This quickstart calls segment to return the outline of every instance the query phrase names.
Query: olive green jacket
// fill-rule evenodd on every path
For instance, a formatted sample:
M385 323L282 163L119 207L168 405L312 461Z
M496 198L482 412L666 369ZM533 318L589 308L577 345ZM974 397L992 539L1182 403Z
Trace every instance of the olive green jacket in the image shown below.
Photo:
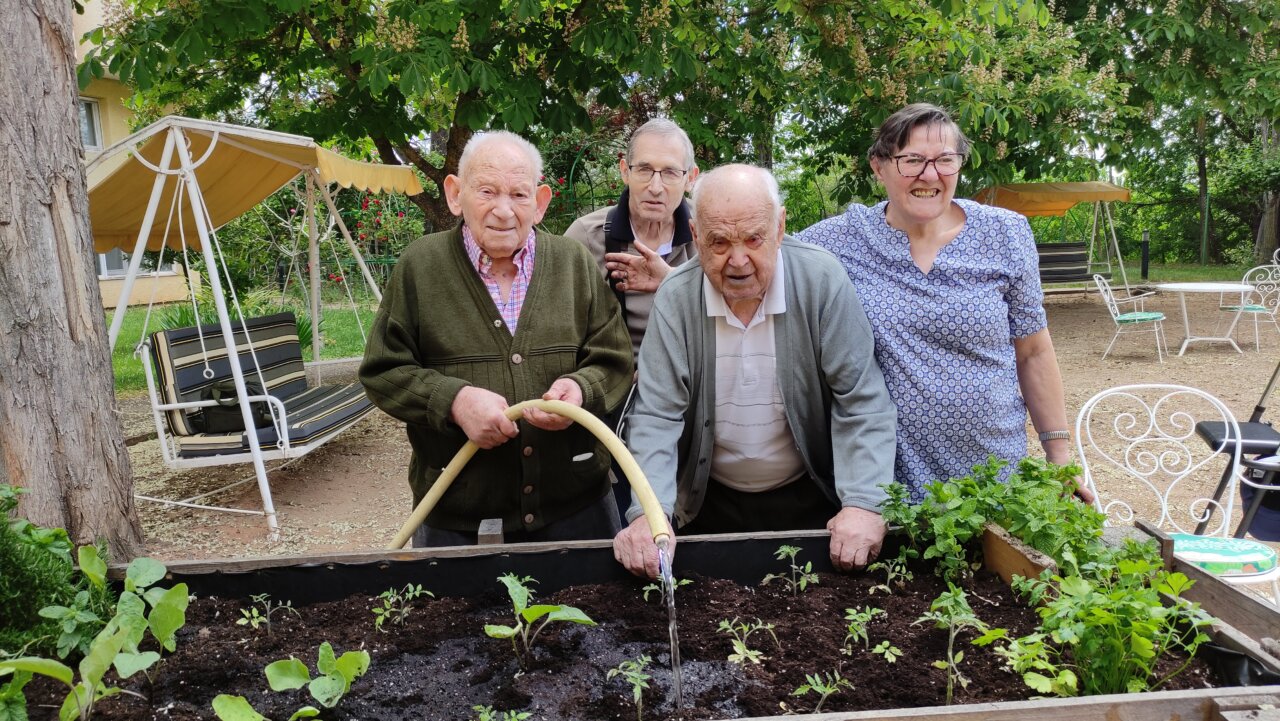
M628 335L617 302L599 274L594 260L578 241L538 232L534 271L513 338L465 251L460 227L416 240L402 254L387 286L360 368L360 377L372 402L405 424L413 451L408 474L416 505L468 438L450 419L452 403L461 388L472 384L501 394L510 404L541 396L557 378L571 378L582 388L583 408L601 417L622 403L631 381L633 361ZM601 444L577 424L558 432L543 431L520 419L520 436L496 448L478 452L429 515L427 525L448 530L474 531L484 518L503 518L505 531L536 530L586 507L607 492L609 457Z

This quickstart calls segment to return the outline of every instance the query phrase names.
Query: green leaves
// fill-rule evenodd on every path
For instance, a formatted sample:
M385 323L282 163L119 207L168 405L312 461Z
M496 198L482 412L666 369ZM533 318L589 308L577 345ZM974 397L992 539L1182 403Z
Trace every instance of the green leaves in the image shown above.
M487 636L502 639L511 639L514 652L521 668L525 668L538 634L551 622L559 621L593 626L598 625L582 611L572 606L540 604L530 605L534 592L526 585L536 582L531 576L520 577L509 572L496 579L505 586L512 603L514 617L516 622L514 626L485 624L484 629ZM539 618L543 622L534 629L534 625Z
M263 670L273 691L295 690L306 686L311 696L325 708L331 708L337 705L350 689L351 682L366 673L370 664L370 657L367 651L349 651L336 658L331 644L326 641L322 643L318 651L317 668L320 674L313 679L307 666L295 657L273 662ZM307 712L306 716L293 716L297 718L316 715ZM234 720L220 715L226 721ZM231 700L226 703L235 705ZM299 713L306 711L305 707Z

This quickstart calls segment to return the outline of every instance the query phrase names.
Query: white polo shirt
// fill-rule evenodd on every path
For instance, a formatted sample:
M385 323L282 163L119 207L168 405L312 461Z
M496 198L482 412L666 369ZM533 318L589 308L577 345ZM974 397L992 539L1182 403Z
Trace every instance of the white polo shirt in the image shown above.
M716 330L715 442L710 473L711 478L733 489L748 492L763 492L786 485L805 474L805 467L787 420L777 379L774 316L786 311L783 259L779 249L774 273L762 302L750 322L745 327L729 308L720 293L704 280L703 287L708 316L715 318Z

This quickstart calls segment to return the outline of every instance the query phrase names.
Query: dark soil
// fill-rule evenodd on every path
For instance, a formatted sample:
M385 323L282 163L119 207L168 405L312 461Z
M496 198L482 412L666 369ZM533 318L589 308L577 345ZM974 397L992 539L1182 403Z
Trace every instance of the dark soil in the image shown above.
M509 642L485 637L483 625L510 623L510 606L500 585L481 597L418 600L406 622L383 633L374 632L373 598L363 596L302 607L299 616L276 612L271 633L235 624L247 602L204 597L193 602L176 651L154 668L150 682L139 675L124 685L147 698L123 695L107 699L94 709L93 719L212 719L211 700L219 693L243 694L264 716L281 721L312 701L306 691L271 692L262 671L272 661L296 655L314 671L318 646L328 640L338 653L364 648L373 657L369 673L354 683L348 696L321 717L335 721L433 719L456 721L476 718L473 705L532 712L531 719L600 721L637 718L630 686L619 678L605 681L606 672L623 660L651 655L652 688L644 693L644 720L677 718L671 698L667 615L654 594L644 603L640 581L574 587L538 600L577 606L601 624L597 627L553 623L540 637L528 670L520 672ZM863 574L821 576L821 583L794 597L778 584L752 587L701 577L677 592L685 703L683 719L727 719L812 711L817 695L792 696L807 674L838 671L855 686L827 699L824 712L944 705L947 676L932 664L945 656L946 632L916 621L944 587L932 573L917 569L915 580L891 596L871 590L878 580ZM971 682L956 691L955 704L1031 698L1032 692L988 650L969 645L972 634L964 635L962 672ZM1020 635L1032 632L1037 619L996 577L983 573L967 589L975 613L989 624ZM870 647L887 639L902 652L892 665L859 645L844 655L844 609L861 605L886 609L869 626ZM750 637L750 646L765 653L763 663L743 667L727 662L731 639L716 630L721 619L772 622L780 647L763 631ZM53 719L65 691L39 678L27 687L32 719ZM1208 669L1197 661L1171 688L1210 686Z

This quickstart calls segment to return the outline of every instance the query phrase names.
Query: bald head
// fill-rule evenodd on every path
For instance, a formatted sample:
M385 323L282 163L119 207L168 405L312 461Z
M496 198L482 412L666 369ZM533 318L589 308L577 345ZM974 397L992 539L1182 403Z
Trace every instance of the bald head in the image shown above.
M539 151L527 139L508 131L499 130L476 133L468 141L459 158L457 175L465 180L471 171L474 160L478 157L488 155L495 151L514 151L525 160L527 170L535 179L542 176L543 162ZM509 164L511 156L508 152L507 156Z
M767 170L747 165L726 165L701 176L694 191L695 220L692 227L702 269L713 288L721 294L732 312L746 324L759 306L773 278L785 225L785 210L781 205L777 183Z
M701 218L704 205L708 209L736 206L740 212L749 209L767 209L772 219L777 220L782 209L779 187L776 180L769 171L759 167L745 164L731 164L719 167L702 175L692 194L692 203L697 211L696 218Z

